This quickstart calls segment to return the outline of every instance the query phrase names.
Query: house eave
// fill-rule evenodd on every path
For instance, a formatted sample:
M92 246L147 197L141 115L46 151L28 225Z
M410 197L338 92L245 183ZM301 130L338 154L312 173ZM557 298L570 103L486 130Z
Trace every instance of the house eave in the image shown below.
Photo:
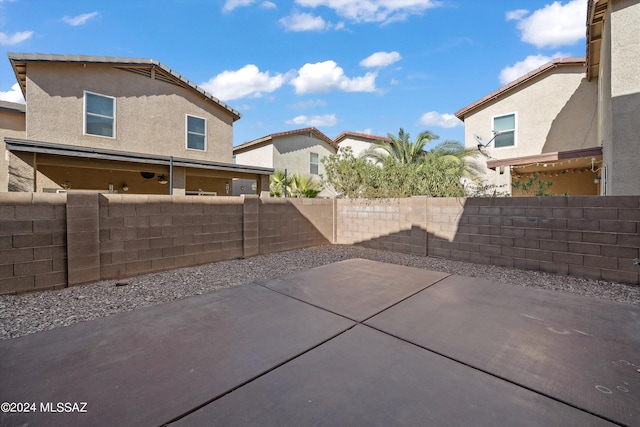
M232 116L233 121L237 121L242 117L241 113L234 109L183 76L153 59L112 57L98 56L70 55L42 54L16 53L7 53L9 59L25 100L27 99L26 86L26 72L28 63L43 62L78 64L106 64L118 67L140 67L158 69L176 84L197 93Z
M587 60L583 57L573 58L557 58L526 74L478 100L466 106L453 114L464 123L465 116L477 109L504 96L514 90L542 76L555 70L560 67L574 67L578 66L585 67Z

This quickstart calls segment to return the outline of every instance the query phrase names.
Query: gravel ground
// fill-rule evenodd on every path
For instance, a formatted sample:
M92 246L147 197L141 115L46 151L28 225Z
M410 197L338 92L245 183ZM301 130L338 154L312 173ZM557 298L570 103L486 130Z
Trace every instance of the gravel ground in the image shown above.
M329 245L253 257L149 274L126 279L127 286L116 286L117 280L110 280L53 291L47 291L18 295L0 295L0 339L9 339L110 315L119 312L128 311L248 283L258 279L266 279L350 258L361 258L462 275L490 279L511 284L566 292L615 301L640 305L640 287L610 282L555 275L539 272L468 263L437 258L415 256L351 246Z

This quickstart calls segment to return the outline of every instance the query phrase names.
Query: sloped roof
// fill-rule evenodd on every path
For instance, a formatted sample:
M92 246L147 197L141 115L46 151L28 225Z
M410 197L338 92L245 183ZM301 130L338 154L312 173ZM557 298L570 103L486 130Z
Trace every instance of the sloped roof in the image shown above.
M43 62L93 64L109 64L125 70L144 75L151 76L153 70L156 79L180 86L196 92L219 107L227 111L235 121L241 118L241 113L229 106L183 76L153 59L95 56L44 54L17 53L7 53L24 97L27 98L26 89L26 74L27 64L31 62Z
M0 111L3 111L17 113L24 113L26 112L26 108L25 104L3 101L0 100Z
M391 139L387 137L378 136L367 134L354 132L344 131L334 139L334 142L339 145L342 141L348 138L364 139L374 141L378 141L391 142Z
M339 148L337 144L327 136L316 128L313 127L275 133L250 141L244 143L233 148L233 153L247 151L270 143L277 138L295 135L302 135L309 134L309 136L313 136L325 142L329 145L337 149Z
M457 111L454 115L464 122L464 116L470 112L486 104L499 98L514 89L538 77L559 67L570 66L586 66L586 57L571 57L569 58L557 58L524 75L493 92Z

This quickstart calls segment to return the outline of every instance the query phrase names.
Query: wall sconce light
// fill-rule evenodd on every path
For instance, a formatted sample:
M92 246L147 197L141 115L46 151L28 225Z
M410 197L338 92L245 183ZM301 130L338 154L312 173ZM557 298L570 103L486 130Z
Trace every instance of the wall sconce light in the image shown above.
M230 189L230 184L227 180L227 182L225 182L225 191L228 196Z
M594 179L594 184L599 184L600 182L600 177L598 176L597 175Z
M164 174L158 176L158 180L159 184L165 185L169 182Z
M126 192L127 192L129 188L127 184L125 183L123 183L122 188L123 191Z

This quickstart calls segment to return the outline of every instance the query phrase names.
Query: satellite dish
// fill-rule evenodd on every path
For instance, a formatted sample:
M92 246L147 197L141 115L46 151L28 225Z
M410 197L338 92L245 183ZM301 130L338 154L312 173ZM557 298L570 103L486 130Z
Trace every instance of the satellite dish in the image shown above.
M489 144L492 141L488 141L481 136L476 134L473 135L473 136L476 141L477 141L479 145L485 146Z
M495 137L488 141L481 136L476 134L473 134L474 138L478 143L477 147L479 151L486 147L492 142Z

